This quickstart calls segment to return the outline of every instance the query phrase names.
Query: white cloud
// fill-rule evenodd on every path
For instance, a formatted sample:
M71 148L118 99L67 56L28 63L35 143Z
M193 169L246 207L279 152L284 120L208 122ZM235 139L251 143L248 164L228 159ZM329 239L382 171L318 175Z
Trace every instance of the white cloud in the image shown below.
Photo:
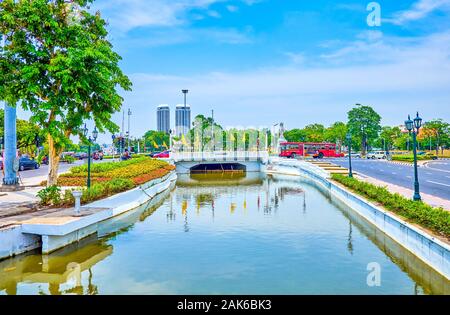
M248 29L242 30L231 28L203 28L199 29L187 28L170 28L161 30L161 29L148 31L145 37L132 38L128 37L121 40L120 45L126 47L132 47L136 48L143 47L156 47L189 43L195 43L198 41L210 40L218 43L234 45L237 44L248 44L253 42L253 38L252 31Z
M419 0L414 3L410 9L396 13L392 18L386 19L383 21L390 23L400 25L413 21L419 20L424 18L434 11L437 10L450 10L450 0Z
M215 4L225 3L231 0L100 0L94 3L94 10L98 9L109 22L112 28L116 31L123 34L137 27L171 27L186 24L188 24L190 20L198 18L199 15L197 11L203 12L207 15L218 18L220 17L220 13L216 10L209 9ZM259 2L255 0L241 0L241 2L247 5L252 5ZM229 5L225 8L230 11L237 9L237 6ZM192 12L192 16L188 15Z
M220 13L214 10L211 10L206 13L211 17L218 18L220 18L221 17Z
M237 12L239 9L237 6L233 5L227 5L226 7L229 12Z
M209 112L211 108L215 108L219 119L224 125L235 124L265 124L277 121L284 121L291 126L298 126L315 121L327 124L333 121L346 119L346 112L352 104L361 103L372 105L390 123L395 123L412 109L421 111L426 116L434 116L450 119L447 109L450 97L450 33L443 33L421 38L403 40L372 34L361 34L357 41L339 49L313 67L306 65L309 61L299 66L270 67L249 71L207 73L189 76L167 76L162 74L136 73L130 76L133 82L133 92L125 95L126 102L147 113L137 125L142 126L142 132L154 127L152 121L148 122L148 117L154 117L154 110L152 106L161 103L177 104L181 101L180 88L190 89L189 98L194 114ZM343 62L336 64L336 60L344 60L358 58L362 61L356 65Z
M306 59L304 54L302 53L298 53L288 52L284 54L289 57L292 61L294 63L299 65L300 64L304 64Z

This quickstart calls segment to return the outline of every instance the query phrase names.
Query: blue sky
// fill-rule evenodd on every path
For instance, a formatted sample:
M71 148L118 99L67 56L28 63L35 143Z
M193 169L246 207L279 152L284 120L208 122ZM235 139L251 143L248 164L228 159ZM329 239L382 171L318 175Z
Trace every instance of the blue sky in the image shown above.
M283 120L288 128L300 127L316 122L327 125L337 120L346 121L346 112L356 103L371 105L382 115L384 124L400 124L409 113L419 110L424 119L440 117L450 121L450 0L390 0L378 1L381 7L382 24L378 27L368 27L366 6L371 1L299 0L97 0L91 9L99 10L109 23L110 38L115 48L123 57L121 65L135 85L132 92L123 93L125 100L124 109L133 109L131 135L141 135L147 130L156 128L155 107L164 102L173 106L182 102L181 88L190 89L188 99L194 114L207 113L214 108L216 118L225 126L267 126ZM121 113L113 117L118 124L121 120Z

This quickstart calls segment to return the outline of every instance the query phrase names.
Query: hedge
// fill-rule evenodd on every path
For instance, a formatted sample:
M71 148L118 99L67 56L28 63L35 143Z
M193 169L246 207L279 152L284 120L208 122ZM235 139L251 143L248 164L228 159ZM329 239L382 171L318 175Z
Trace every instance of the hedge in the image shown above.
M399 215L413 223L415 223L447 238L450 238L450 212L445 210L442 208L436 208L421 202L414 201L406 198L397 193L390 193L385 187L381 187L339 174L333 174L332 179L342 184L357 193L365 197L382 205L387 209Z
M81 200L83 204L107 197L136 187L154 179L160 178L172 171L175 167L166 162L145 157L120 162L104 163L94 164L91 170L91 189L83 188ZM58 197L61 193L59 187L53 186L44 189L39 192L39 196L43 205L64 206L71 206L75 203L72 194L73 189L69 189L64 192L62 197ZM61 174L57 179L58 186L81 187L86 186L87 172L87 166L83 165L71 168L70 173Z
M392 156L392 158L393 161L397 161L412 162L410 163L414 162L414 158L413 155L396 155ZM428 155L418 155L417 158L418 161L432 160L432 156Z

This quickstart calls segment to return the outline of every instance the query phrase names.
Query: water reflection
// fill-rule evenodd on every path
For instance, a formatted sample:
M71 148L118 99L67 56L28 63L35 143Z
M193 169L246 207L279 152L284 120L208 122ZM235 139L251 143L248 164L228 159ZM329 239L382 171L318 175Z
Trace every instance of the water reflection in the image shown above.
M335 198L326 190L310 181L288 176L265 176L250 173L245 176L237 175L200 174L179 177L176 189L164 192L145 205L100 224L98 235L47 256L32 253L0 262L0 293L11 294L121 294L125 293L202 294L278 294L355 293L450 294L449 282ZM372 261L381 262L383 273L383 285L379 288L368 288L366 284L366 265Z
M112 246L91 237L83 240L82 242L68 246L62 250L48 255L28 254L0 262L0 291L4 290L6 294L17 294L17 290L18 284L24 283L31 284L47 284L48 293L39 285L37 293L57 295L64 294L98 294L98 287L92 282L92 272L91 268L96 264L112 254L113 250ZM88 271L87 283L84 287L82 284L82 273Z

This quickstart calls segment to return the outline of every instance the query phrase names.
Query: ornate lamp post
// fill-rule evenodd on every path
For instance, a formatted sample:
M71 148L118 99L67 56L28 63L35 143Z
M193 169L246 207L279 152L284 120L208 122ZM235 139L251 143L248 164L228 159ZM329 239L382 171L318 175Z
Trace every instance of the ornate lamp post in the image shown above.
M351 161L351 144L352 138L350 133L347 133L346 138L348 145L348 149L349 167L349 172L348 176L351 178L353 178L352 166Z
M409 115L408 116L408 120L405 121L405 125L407 130L411 133L412 131L413 139L413 146L414 166L414 193L413 200L416 201L421 201L418 176L417 157L417 135L422 125L422 120L419 116L419 114L417 111L417 116L412 121Z
M96 141L96 140L98 136L98 132L95 126L94 129L92 133L92 139L90 135L88 139L88 169L87 188L89 189L91 185L91 173L90 169L91 163L91 144ZM86 138L89 131L85 123L83 130L83 134Z

